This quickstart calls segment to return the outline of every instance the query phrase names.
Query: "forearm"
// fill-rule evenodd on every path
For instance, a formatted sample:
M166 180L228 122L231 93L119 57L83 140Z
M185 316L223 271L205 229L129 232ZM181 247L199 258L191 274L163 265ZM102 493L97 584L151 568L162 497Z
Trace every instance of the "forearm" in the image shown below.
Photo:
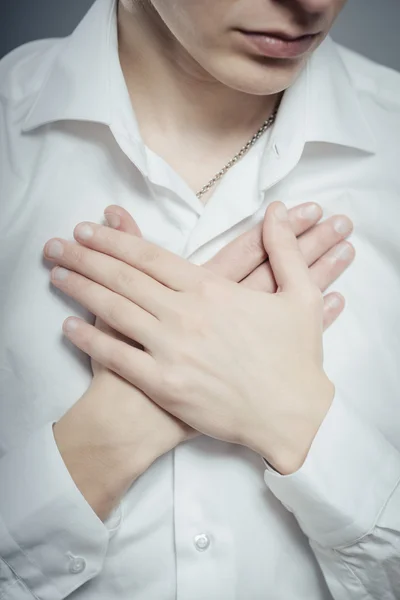
M100 435L97 439L90 439L89 434L86 438L79 435L79 424L77 430L70 426L72 420L69 416L54 425L53 430L56 443L63 460L75 484L85 499L100 519L104 521L119 502L127 489L139 475L138 471L128 473L122 458L115 449L108 447L105 439ZM74 440L76 434L78 439Z
M175 446L176 440L165 439L159 431L151 431L144 420L129 420L128 437L126 433L126 420L121 408L135 402L132 392L132 386L123 381L117 386L109 384L109 379L104 380L100 377L94 379L92 385L84 395L54 426L54 437L63 460L77 487L99 518L104 521L128 489L141 474L146 471L157 458ZM123 397L126 392L126 403Z

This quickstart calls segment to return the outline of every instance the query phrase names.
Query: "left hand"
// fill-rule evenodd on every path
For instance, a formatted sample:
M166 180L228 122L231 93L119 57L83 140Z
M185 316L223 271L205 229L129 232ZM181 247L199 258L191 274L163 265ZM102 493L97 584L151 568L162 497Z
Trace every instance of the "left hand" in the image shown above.
M64 331L71 341L95 360L117 373L137 387L163 408L200 432L225 441L242 444L263 455L276 470L284 474L296 471L304 462L312 442L331 404L336 389L323 371L322 324L323 298L321 292L311 281L308 269L288 220L278 218L276 209L286 209L282 203L273 202L268 208L263 230L263 240L279 290L275 295L258 292L222 278L142 239L94 224L77 226L74 233L81 246L63 241L63 256L56 257L57 263L80 272L61 272L65 279L55 279L58 269L52 271L52 282L117 331L142 345L144 351L109 336L79 319L71 318L64 323Z

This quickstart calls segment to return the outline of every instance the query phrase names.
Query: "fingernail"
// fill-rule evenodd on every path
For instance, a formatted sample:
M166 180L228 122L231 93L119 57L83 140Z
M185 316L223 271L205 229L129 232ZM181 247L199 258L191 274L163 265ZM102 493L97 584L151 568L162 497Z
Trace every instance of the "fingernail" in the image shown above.
M308 205L300 209L299 214L301 218L308 219L317 219L321 214L321 210L319 206L315 204L311 204L313 205Z
M105 213L105 218L109 227L113 228L117 228L121 225L121 220L119 216L113 213Z
M274 212L275 216L278 220L283 222L288 220L288 212L285 205L281 203L276 207Z
M334 248L333 254L335 259L348 260L351 256L353 251L351 246L349 244L345 243L341 243Z
M69 275L70 271L62 267L57 267L57 268L53 270L52 275L53 279L60 281L62 281L66 280Z
M334 220L333 226L335 230L335 231L341 235L346 235L350 233L352 229L352 225L350 221L348 219L341 217L339 217Z
M77 237L83 240L87 240L93 237L94 232L92 227L90 225L86 224L80 224L82 225L78 225L75 232Z
M61 242L57 240L53 240L46 244L45 249L45 254L50 258L60 258L63 254L63 246Z
M326 306L330 309L334 309L339 308L339 307L341 304L341 299L340 297L336 295L331 295L333 296L329 296L325 301L325 306Z
M64 322L63 326L63 330L66 332L71 332L76 331L79 325L79 320L75 318L71 317L73 318L69 318Z

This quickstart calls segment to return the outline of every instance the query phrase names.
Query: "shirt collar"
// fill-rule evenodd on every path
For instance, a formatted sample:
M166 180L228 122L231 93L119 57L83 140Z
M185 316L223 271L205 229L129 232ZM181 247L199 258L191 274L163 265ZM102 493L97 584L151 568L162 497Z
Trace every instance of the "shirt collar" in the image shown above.
M117 101L120 124L122 106L123 122L131 128L133 137L140 138L136 121L130 105L119 62L116 15L116 0L97 0L71 36L62 41L57 57L23 124L23 131L28 132L42 125L63 120L72 120L96 122L111 126ZM290 149L297 138L297 147L302 149L305 143L322 142L355 148L368 153L375 153L375 140L371 129L365 117L355 88L349 76L334 42L328 37L315 52L294 84L285 93L271 140L277 152ZM118 99L115 87L123 97ZM115 86L115 76L119 85Z
M311 58L307 66L308 85L307 90L306 142L324 142L357 149L369 153L376 153L376 140L372 129L365 115L359 95L343 61L337 46L329 36L321 45Z
M42 86L23 124L23 131L27 132L43 125L59 121L70 120L97 122L110 126L112 117L112 92L110 82L118 55L116 24L116 0L97 0L72 34L61 41L58 53Z

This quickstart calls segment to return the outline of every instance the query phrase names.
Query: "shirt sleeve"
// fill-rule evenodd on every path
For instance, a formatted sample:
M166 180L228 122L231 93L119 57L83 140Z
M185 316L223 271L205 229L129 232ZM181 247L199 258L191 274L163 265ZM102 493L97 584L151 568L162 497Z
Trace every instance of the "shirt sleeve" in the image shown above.
M335 600L400 600L400 453L386 439L379 430L361 419L355 410L336 395L331 407L315 438L305 463L296 473L283 477L268 467L265 473L265 481L272 492L295 517L307 537L324 574L328 586Z
M118 526L120 519L119 506L104 524L88 504L76 486L59 452L53 433L53 423L48 423L29 437L24 444L9 450L0 460L0 599L15 600L61 600L101 572L110 537Z

